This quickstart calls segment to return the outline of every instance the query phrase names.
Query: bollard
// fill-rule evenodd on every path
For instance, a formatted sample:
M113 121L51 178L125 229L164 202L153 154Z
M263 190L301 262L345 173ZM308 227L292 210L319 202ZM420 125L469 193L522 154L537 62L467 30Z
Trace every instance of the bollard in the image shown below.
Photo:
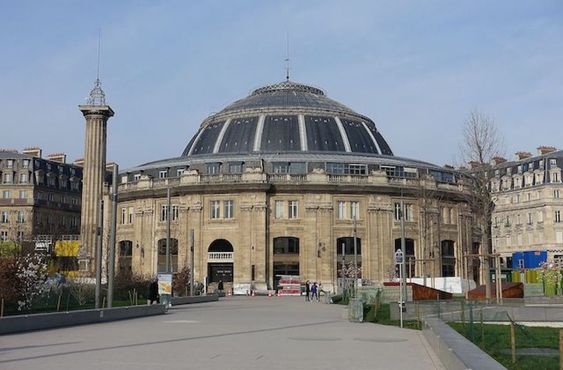
M511 344L512 362L513 364L516 363L516 345L515 330L515 326L513 321L511 319L510 328Z
M563 369L563 329L560 329L559 334L559 342L560 360L560 369Z

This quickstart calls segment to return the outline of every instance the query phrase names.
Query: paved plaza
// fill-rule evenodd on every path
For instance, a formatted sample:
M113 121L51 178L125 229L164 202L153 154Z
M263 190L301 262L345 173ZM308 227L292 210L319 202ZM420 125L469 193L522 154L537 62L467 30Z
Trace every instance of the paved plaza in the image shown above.
M287 369L351 369L443 369L420 331L370 324L351 323L343 318L343 306L304 302L301 297L227 297L218 302L181 306L172 309L165 315L107 323L27 333L0 337L0 370L21 369L85 369Z

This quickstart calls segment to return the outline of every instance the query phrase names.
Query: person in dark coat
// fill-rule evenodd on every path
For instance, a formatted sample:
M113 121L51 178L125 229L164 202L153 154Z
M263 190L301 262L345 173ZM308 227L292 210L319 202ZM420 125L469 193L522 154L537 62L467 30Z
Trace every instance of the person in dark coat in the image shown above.
M306 301L310 301L310 282L307 280L305 283L305 289Z
M219 292L223 292L224 288L224 285L221 279L218 283L218 284L217 288Z
M159 301L158 286L158 280L156 279L150 283L149 288L148 298L150 302L150 304L153 304L153 302L160 303Z

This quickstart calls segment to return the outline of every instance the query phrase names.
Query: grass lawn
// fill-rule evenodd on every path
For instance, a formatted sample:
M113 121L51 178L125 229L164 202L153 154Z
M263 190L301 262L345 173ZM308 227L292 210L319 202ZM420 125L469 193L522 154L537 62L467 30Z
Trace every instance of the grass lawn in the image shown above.
M400 320L390 320L390 304L381 304L377 310L375 310L375 307L371 305L364 306L364 321L376 323L384 325L400 326ZM419 322L415 320L403 320L403 327L411 329L421 330L421 326Z
M559 356L552 357L536 356L529 356L517 355L515 364L512 364L511 355L502 352L511 349L510 330L510 325L497 325L487 324L483 325L483 329L484 337L481 333L481 326L478 322L471 327L469 324L453 323L449 323L450 326L480 347L503 365L509 369L540 369L544 370L555 369L559 369ZM517 326L515 331L517 352L519 348L544 348L559 349L559 328L537 327L525 327Z

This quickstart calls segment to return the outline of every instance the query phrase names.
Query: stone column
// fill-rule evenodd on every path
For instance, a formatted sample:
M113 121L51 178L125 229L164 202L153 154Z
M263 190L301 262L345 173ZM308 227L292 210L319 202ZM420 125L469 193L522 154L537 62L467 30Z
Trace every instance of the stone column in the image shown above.
M95 267L94 262L97 256L95 255L96 247L97 222L99 211L100 202L103 198L103 188L105 175L106 159L107 127L107 120L114 115L113 110L103 101L98 101L89 99L88 105L79 105L79 110L83 113L86 122L82 196L81 215L81 246L79 258L80 270L92 273L95 271ZM105 204L106 208L111 204Z

